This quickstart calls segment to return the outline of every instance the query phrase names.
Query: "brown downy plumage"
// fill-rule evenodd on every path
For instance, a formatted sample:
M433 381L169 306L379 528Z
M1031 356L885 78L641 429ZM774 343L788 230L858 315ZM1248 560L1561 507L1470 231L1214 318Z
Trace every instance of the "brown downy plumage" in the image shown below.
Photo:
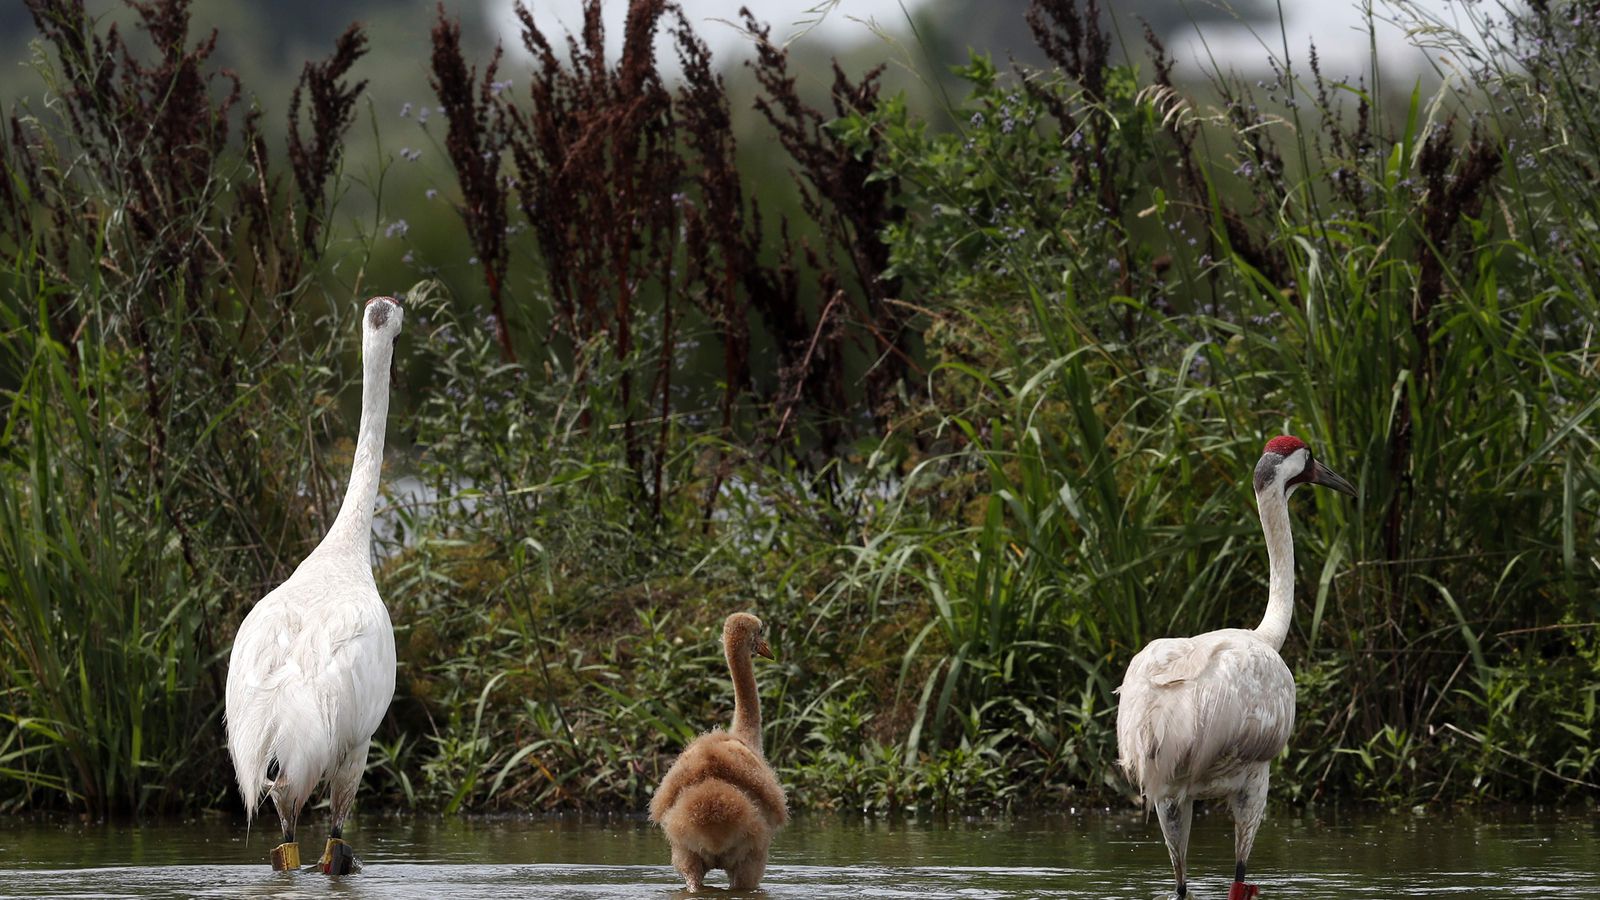
M754 654L774 658L762 634L762 622L751 614L735 613L725 621L723 643L735 694L734 722L731 731L714 730L694 740L676 760L651 799L650 819L661 826L672 847L672 860L691 892L701 890L706 871L719 868L729 873L730 887L738 891L757 888L764 873L772 835L788 821L785 793L762 752L760 711L752 659Z

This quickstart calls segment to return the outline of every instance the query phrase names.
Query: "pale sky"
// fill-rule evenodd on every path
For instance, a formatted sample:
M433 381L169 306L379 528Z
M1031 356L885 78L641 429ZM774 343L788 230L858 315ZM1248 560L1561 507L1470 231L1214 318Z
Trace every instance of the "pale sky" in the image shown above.
M715 59L747 55L745 38L733 27L718 20L736 23L740 6L748 6L773 27L773 36L783 41L794 37L809 42L856 43L874 39L871 23L892 31L902 31L906 19L901 0L679 0L699 34L707 41ZM1315 38L1326 74L1336 78L1366 71L1368 48L1362 0L1281 0L1290 52L1302 61L1309 42ZM1224 67L1247 70L1259 67L1264 59L1262 43L1281 56L1283 37L1275 24L1261 26L1258 37L1239 26L1209 28L1204 41ZM1417 71L1423 62L1418 51L1407 46L1401 28L1380 21L1377 35L1381 63L1398 74ZM553 38L580 24L583 0L539 0L533 4L536 20ZM1204 47L1196 34L1170 35L1169 45L1181 66L1195 71L1208 68ZM614 54L620 46L626 0L606 0L604 5L609 53ZM1404 0L1424 13L1450 20L1461 10L1462 0ZM510 0L487 0L491 9L500 9L507 46L520 46ZM1374 0L1378 19L1395 19L1394 3ZM662 43L661 64L668 71L675 70L675 59ZM905 8L916 10L922 0L904 0ZM1215 5L1218 0L1185 0Z
M782 42L803 35L805 41L853 43L874 39L870 24L876 21L892 32L905 23L899 0L679 0L696 32L708 44L714 59L721 59L731 52L743 58L748 40L731 24L740 22L739 9L746 6L772 27L772 37ZM555 38L581 26L584 0L539 0L529 4L537 23L555 45ZM602 5L606 27L608 57L620 50L627 0L604 0ZM489 9L500 9L506 45L521 47L512 0L488 0ZM676 71L676 59L669 50L661 55L662 69ZM906 0L906 8L914 8L920 0ZM666 48L666 43L658 43L658 52Z
M1423 50L1409 44L1404 26L1413 24L1417 15L1434 18L1470 34L1476 31L1464 16L1462 0L1404 0L1397 2L1346 0L1281 0L1285 19L1281 32L1276 21L1257 26L1254 34L1241 25L1209 28L1203 40L1196 34L1177 35L1168 43L1181 65L1209 69L1206 50L1225 66L1240 69L1259 64L1268 51L1281 58L1286 38L1289 52L1297 63L1304 63L1310 43L1315 42L1323 73L1334 79L1357 76L1367 72L1371 49L1365 7L1373 9L1374 30L1380 64L1397 76L1412 77L1428 63Z

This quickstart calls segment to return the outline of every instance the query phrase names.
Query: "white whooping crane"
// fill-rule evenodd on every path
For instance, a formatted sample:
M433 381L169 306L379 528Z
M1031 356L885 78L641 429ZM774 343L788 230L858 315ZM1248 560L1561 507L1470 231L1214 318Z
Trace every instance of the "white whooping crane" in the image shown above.
M1355 496L1349 482L1315 460L1306 444L1292 435L1270 439L1254 472L1254 485L1269 558L1268 608L1256 629L1222 629L1192 637L1154 640L1133 658L1120 689L1117 727L1120 763L1157 815L1171 858L1179 898L1187 896L1185 861L1194 799L1219 798L1227 800L1235 822L1236 867L1228 900L1249 900L1259 889L1244 882L1247 862L1265 810L1271 761L1285 748L1294 724L1295 680L1279 654L1289 628L1293 606L1293 546L1287 498L1301 484L1318 484Z
M404 316L398 299L379 296L368 301L361 317L363 386L359 434L347 491L331 530L287 580L259 601L242 622L231 650L226 691L226 722L229 750L248 815L252 818L264 795L270 795L282 822L283 844L271 852L274 869L294 869L300 864L295 828L301 809L319 782L329 782L332 807L330 838L319 867L328 874L345 874L358 865L341 832L365 768L369 744L393 697L397 658L391 621L374 582L370 553L373 517L381 471L393 349Z

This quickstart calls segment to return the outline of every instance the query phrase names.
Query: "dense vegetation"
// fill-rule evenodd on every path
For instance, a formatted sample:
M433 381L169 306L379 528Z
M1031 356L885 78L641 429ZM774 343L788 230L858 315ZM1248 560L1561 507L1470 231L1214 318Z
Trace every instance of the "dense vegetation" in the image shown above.
M219 715L229 636L250 604L290 571L330 521L347 465L354 316L367 294L404 291L409 309L401 345L391 473L421 485L386 505L378 575L398 630L401 684L372 756L366 800L439 810L640 808L677 746L729 712L715 626L735 608L766 618L780 662L760 668L772 754L798 807L924 813L1109 802L1127 792L1114 767L1115 687L1131 654L1152 637L1255 622L1265 595L1265 561L1247 475L1266 436L1295 432L1359 487L1360 498L1297 497L1300 606L1285 653L1300 683L1300 724L1274 790L1280 799L1411 802L1589 798L1600 777L1600 480L1596 265L1600 257L1600 22L1583 3L1541 2L1514 16L1465 5L1474 33L1417 30L1456 64L1435 96L1392 91L1377 68L1350 84L1277 61L1271 82L1178 86L1154 38L1137 64L1114 64L1095 2L1035 0L1026 18L1050 68L1010 72L973 57L949 127L933 127L877 88L877 73L835 72L828 108L807 105L785 54L749 16L760 109L793 174L797 199L787 213L759 206L735 145L724 81L687 22L664 0L633 0L621 59L606 59L597 16L567 47L525 22L532 73L464 56L458 27L441 11L433 30L433 102L406 113L456 177L427 191L455 214L409 223L390 208L416 150L386 138L378 161L345 159L343 139L361 117L365 39L354 27L302 75L279 152L239 82L209 63L217 36L194 37L183 0L135 5L146 42L97 25L74 0L27 0L48 53L49 104L16 110L0 128L0 808L151 812L233 804ZM681 80L663 76L652 48L664 32L681 59Z

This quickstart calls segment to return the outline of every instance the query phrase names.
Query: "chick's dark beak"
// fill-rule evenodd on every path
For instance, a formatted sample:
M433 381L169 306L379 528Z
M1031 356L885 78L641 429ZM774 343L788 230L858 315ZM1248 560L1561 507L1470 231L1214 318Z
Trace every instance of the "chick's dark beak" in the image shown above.
M1319 462L1313 461L1309 481L1327 487L1354 497L1357 493L1351 484L1341 476Z
M757 637L754 650L756 654L770 660L775 659L774 655L765 639Z

